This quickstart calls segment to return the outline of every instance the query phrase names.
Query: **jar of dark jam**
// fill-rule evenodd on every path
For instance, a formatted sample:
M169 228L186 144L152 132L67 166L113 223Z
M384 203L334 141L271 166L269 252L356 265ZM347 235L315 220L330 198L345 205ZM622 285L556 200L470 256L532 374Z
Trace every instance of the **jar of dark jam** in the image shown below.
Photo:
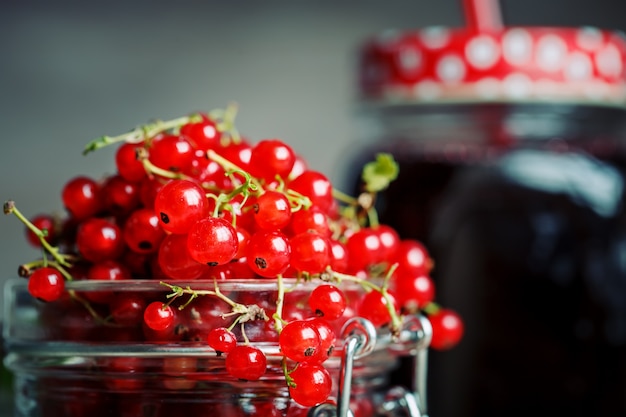
M429 416L626 416L626 209L623 202L626 165L626 43L622 34L593 28L505 27L483 1L464 2L468 16L468 27L454 29L430 27L408 32L386 32L367 41L360 52L359 70L361 115L367 122L369 139L375 138L354 164L354 173L376 153L391 152L401 167L398 179L377 199L380 221L396 228L403 237L421 239L430 250L435 263L432 273L441 303L457 310L465 320L465 338L451 351L431 353L429 367ZM353 176L347 180L358 190L360 179ZM405 378L401 370L395 377L401 381Z

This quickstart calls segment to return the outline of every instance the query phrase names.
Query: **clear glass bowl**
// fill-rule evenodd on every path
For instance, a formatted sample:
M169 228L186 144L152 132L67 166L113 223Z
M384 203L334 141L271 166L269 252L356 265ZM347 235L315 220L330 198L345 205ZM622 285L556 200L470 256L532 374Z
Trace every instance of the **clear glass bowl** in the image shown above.
M365 417L381 415L391 408L388 401L389 375L397 365L399 356L418 354L425 338L423 321L415 321L397 338L392 338L387 329L373 329L370 323L355 316L363 289L356 285L342 285L348 300L348 307L343 317L331 323L335 329L337 341L333 354L324 364L333 377L333 389L329 403L311 411L291 401L281 365L281 355L271 321L256 320L245 324L245 333L252 345L261 349L267 356L268 364L266 374L257 381L244 381L231 377L225 370L224 357L209 347L205 339L210 328L229 325L235 317L221 317L230 311L231 306L211 295L199 296L178 312L177 326L166 334L158 334L144 327L141 320L126 319L122 325L111 323L110 300L140 295L147 301L166 300L172 289L156 281L136 280L122 282L74 281L67 283L68 296L53 303L40 302L29 295L25 280L9 281L5 289L5 316L4 337L6 348L5 366L14 374L14 404L16 417L127 416L139 417L176 416L292 416L344 414ZM258 304L271 318L278 293L276 280L228 280L219 282L219 291L235 302L247 305ZM306 301L314 285L286 279L283 317L292 319L312 316ZM196 290L215 291L214 282L174 282L182 288L189 286ZM187 295L174 301L173 305L181 305L189 301ZM241 332L238 324L232 331ZM353 348L349 340L357 340Z

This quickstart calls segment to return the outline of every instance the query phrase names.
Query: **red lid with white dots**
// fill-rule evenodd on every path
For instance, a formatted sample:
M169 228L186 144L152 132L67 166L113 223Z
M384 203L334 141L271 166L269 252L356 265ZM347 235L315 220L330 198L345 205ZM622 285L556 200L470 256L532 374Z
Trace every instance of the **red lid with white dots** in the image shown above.
M497 0L462 0L469 24L463 28L428 27L412 32L385 32L366 42L360 53L360 92L363 100L390 103L486 102L550 102L604 105L626 107L626 38L622 33L602 30L593 27L571 28L525 27L502 27Z

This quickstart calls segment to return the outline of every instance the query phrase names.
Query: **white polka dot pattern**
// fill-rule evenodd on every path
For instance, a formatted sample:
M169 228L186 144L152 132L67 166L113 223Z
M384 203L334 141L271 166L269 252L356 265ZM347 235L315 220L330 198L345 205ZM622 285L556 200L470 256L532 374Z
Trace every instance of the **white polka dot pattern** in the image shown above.
M503 101L532 100L585 101L626 106L626 37L616 32L608 32L593 27L571 28L514 27L482 32L463 28L453 29L435 26L408 33L389 31L374 38L364 46L361 56L361 91L365 99L380 99L392 97L396 100L431 101L478 100L496 100Z

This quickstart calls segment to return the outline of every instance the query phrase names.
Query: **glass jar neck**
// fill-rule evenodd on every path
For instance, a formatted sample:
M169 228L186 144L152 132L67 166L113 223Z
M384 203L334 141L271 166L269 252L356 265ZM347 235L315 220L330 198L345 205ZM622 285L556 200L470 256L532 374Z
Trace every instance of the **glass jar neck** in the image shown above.
M612 147L611 152L626 138L626 108L565 104L541 103L514 104L510 103L457 103L447 104L384 105L373 107L363 107L362 115L375 121L378 138L383 137L409 141L431 146L461 145L472 148L523 146L543 146L548 142L559 141L584 148Z

